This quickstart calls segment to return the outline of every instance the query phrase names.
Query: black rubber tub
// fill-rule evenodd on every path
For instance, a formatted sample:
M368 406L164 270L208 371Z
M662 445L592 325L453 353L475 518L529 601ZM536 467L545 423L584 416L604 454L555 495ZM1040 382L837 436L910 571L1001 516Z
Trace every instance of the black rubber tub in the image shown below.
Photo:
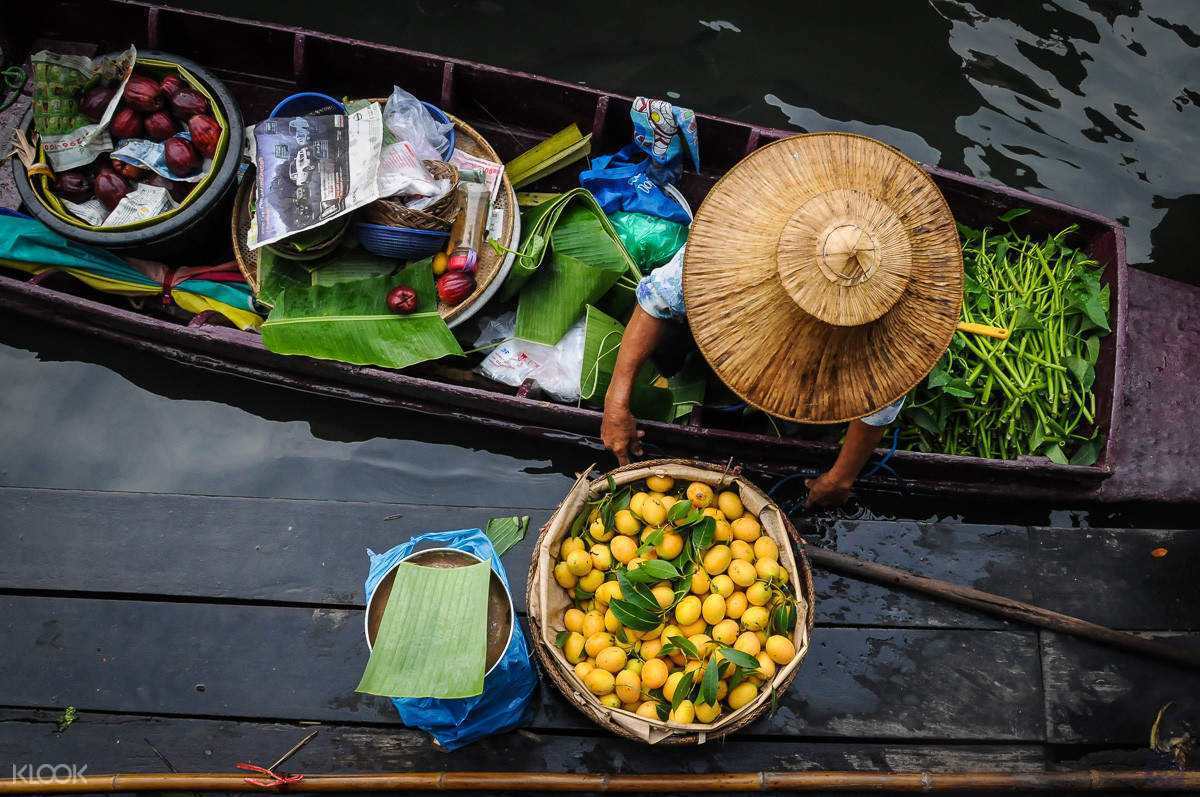
M139 57L170 61L183 67L206 87L219 106L228 126L229 143L211 181L183 210L165 221L138 230L113 232L94 231L65 222L45 207L35 193L23 166L17 158L12 159L14 179L26 211L68 239L109 250L121 255L155 260L174 265L200 264L228 259L228 226L237 184L244 129L239 107L225 86L201 66L183 57L156 51L139 51ZM32 108L21 121L22 128L28 131L32 124Z

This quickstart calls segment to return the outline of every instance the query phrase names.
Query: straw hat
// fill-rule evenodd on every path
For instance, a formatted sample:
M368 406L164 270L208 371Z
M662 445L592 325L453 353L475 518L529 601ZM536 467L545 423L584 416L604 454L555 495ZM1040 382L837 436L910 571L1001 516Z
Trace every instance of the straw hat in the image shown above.
M750 154L718 181L697 211L686 249L683 282L689 323L699 348L718 376L748 403L778 417L806 423L836 423L881 410L920 383L948 347L960 315L963 277L962 254L954 220L940 191L923 169L895 149L866 137L837 133L799 135L770 144Z

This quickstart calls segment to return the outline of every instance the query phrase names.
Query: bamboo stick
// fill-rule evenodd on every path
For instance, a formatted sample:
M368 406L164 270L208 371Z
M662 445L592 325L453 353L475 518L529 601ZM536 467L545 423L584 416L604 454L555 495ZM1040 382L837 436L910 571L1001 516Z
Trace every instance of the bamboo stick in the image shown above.
M530 772L394 772L335 775L310 775L282 790L291 793L378 791L469 791L610 792L614 793L796 791L846 792L877 791L909 792L1018 791L1200 791L1200 772L1167 770L1137 771L1088 770L1084 771L1015 773L995 772L862 772L840 771L759 772L712 774L672 773L637 775ZM263 792L264 788L244 782L242 773L213 772L209 773L119 773L52 782L33 780L0 780L0 794L52 794L179 791L206 792Z
M805 544L803 548L810 561L826 569L890 586L908 589L1004 618L1091 640L1167 661L1190 668L1200 669L1200 652L1181 648L1157 639L1146 638L1110 628L1009 598L940 580L918 575L892 567L862 560L852 556Z

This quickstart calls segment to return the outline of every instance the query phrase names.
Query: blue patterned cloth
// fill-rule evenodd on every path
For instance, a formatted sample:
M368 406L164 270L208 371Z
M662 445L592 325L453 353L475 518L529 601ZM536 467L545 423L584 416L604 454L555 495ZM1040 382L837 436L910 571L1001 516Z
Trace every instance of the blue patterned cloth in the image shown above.
M684 321L686 317L682 280L685 245L672 259L640 280L635 293L639 306L649 315L663 320ZM862 417L862 422L874 427L885 427L893 423L903 406L906 398L902 398L875 413Z

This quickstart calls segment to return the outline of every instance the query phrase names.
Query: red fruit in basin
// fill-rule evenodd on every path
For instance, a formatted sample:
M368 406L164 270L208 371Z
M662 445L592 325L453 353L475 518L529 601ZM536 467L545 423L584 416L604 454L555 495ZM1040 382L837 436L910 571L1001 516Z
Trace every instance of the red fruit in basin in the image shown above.
M459 304L469 296L475 290L475 280L471 274L461 271L445 272L436 282L436 287L439 299L446 305L455 306Z
M79 170L67 170L55 176L55 193L68 200L77 203L87 201L92 195L92 181L85 173Z
M134 109L126 107L117 110L110 122L110 132L116 139L137 138L143 135L144 126L142 118Z
M179 132L179 127L175 120L167 112L159 110L145 117L144 124L146 135L154 141L164 141Z
M191 143L182 138L174 137L165 142L165 148L164 157L168 168L174 175L182 177L188 176L195 172L201 165L201 159L198 153Z
M160 83L160 89L168 98L173 97L179 90L184 89L186 85L180 77L174 74L169 74L164 77Z
M113 210L124 196L129 193L130 187L126 180L110 168L105 167L100 170L95 181L95 193L98 200L109 210Z
M110 159L112 170L128 180L138 180L144 175L144 170L136 166L114 158Z
M182 88L171 97L171 104L174 115L181 120L186 120L197 114L209 114L209 108L207 100L195 90L187 88Z
M130 107L144 113L150 113L163 108L163 94L158 82L142 75L132 74L126 84L123 93L123 100Z
M205 114L198 114L189 119L187 125L194 146L205 158L211 158L215 156L220 136L222 131L220 126L213 117Z
M115 92L113 88L99 86L86 91L80 101L79 109L91 122L99 122Z
M387 296L387 305L390 311L394 313L406 315L415 311L418 305L418 298L416 293L411 287L404 285L398 285L390 290Z

